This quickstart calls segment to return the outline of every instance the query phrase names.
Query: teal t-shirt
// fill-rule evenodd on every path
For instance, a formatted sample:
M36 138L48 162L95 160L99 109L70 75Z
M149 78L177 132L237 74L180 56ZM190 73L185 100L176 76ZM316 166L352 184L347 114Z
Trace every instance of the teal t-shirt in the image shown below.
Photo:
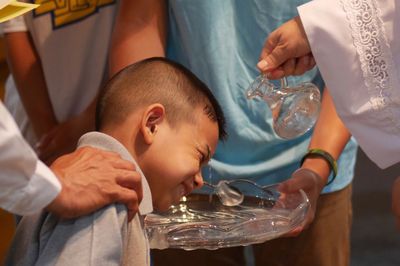
M275 135L271 124L272 120L271 111L264 101L248 100L245 95L246 89L259 73L256 67L262 47L268 34L286 21L297 15L296 7L308 1L294 0L170 0L168 5L169 17L169 28L167 53L168 57L185 65L210 87L222 107L226 117L228 137L227 141L219 143L216 153L210 163L210 167L202 175L206 180L210 174L209 169L212 169L212 182L222 179L245 178L251 179L263 185L280 182L290 177L291 173L298 168L301 157L305 154L310 140L311 132L305 135L289 141L281 139ZM339 161L339 173L335 181L324 189L324 192L336 191L348 185L353 177L357 145L353 139L348 144ZM294 84L303 81L312 81L322 89L323 83L317 71L313 70L302 76L289 79L289 83Z

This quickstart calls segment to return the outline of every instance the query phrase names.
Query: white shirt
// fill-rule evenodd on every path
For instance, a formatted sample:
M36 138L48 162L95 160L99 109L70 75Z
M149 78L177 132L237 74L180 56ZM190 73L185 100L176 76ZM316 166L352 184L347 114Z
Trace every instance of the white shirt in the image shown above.
M49 96L57 121L61 123L83 112L96 97L104 81L108 79L107 63L109 46L115 16L118 4L118 0L92 1L87 4L82 4L76 1L68 1L64 4L54 4L54 1L45 1L38 8L25 15L6 22L0 25L4 33L20 32L28 31L31 37L35 48L39 56ZM6 85L5 104L17 123L24 137L30 144L34 145L38 141L21 102L12 76L9 76Z
M314 57L333 98L338 113L344 123L371 160L383 169L400 161L400 87L398 67L400 63L400 25L395 19L400 17L400 8L395 9L395 0L360 0L356 1L346 0L314 0L298 8L301 19L311 46Z
M13 119L2 103L0 101L0 207L10 212L21 215L25 215L37 212L48 205L59 193L61 189L61 185L56 177L49 168L40 161L28 144L21 135Z

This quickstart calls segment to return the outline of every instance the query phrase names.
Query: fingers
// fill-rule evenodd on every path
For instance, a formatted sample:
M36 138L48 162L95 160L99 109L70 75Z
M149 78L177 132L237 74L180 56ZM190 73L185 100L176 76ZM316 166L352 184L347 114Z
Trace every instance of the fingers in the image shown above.
M105 157L116 158L121 158L121 156L117 153L100 149L89 146L82 146L84 147L80 147L73 152L75 153L82 157L91 157L94 155L101 155Z
M280 184L279 189L283 192L287 193L291 193L301 190L299 189L303 189L309 185L305 183L305 182L309 183L301 178L293 178L295 177L293 173L292 177L285 181Z
M272 80L284 78L282 77L285 77L285 73L282 67L280 67L276 69L271 71L272 72L267 73L267 77Z
M299 191L300 189L304 189L305 184L304 184L302 180L291 178L287 180L280 184L279 189L280 190L283 192L288 193L293 193Z
M272 50L272 52L265 57L260 61L257 65L261 72L269 72L279 67L280 66L289 59L290 59L290 57L286 50L283 46L277 46L276 48Z
M282 237L296 237L302 232L304 228L302 226L298 226L300 227L297 227L289 232L283 235Z
M131 162L124 160L117 154L111 152L101 151L92 148L89 152L96 152L98 157L100 155L104 157L100 159L101 167L97 170L98 174L92 173L93 176L97 176L98 178L93 178L92 182L94 183L98 182L98 186L102 186L101 192L110 199L104 204L108 204L114 202L119 202L125 204L128 210L134 213L137 211L137 207L143 196L141 177L139 173L135 171L135 165ZM113 181L114 185L113 187L109 188L107 182L103 182L99 177L104 176L104 180ZM97 157L92 157L90 161L91 162ZM107 167L108 163L112 168Z
M314 62L313 57L310 53L309 55L307 55L297 59L296 65L291 75L301 75L303 74L314 67L315 65L315 60Z
M139 203L143 196L140 174L134 170L135 166L130 162L124 160L118 155L114 153L102 151L94 148L84 147L72 153L63 156L56 160L50 167L59 179L62 185L61 195L48 209L63 217L69 218L90 213L108 204L118 202L126 205L130 219L137 212Z
M130 170L132 171L136 169L135 165L131 162L124 159L119 154L115 152L107 151L95 148L89 146L85 146L77 149L76 152L81 156L89 159L93 159L93 156L100 157L101 155L103 163L107 163L110 164L113 168L120 169Z
M296 60L297 59L293 58L285 61L282 66L284 73L285 71L285 76L289 76L293 74L295 70L296 64Z
M286 61L279 67L267 73L267 75L269 79L279 79L284 77L293 75L295 76L302 75L306 72L312 69L315 65L315 61L312 55L313 54L309 54L300 58L293 58Z
M137 193L133 190L128 189L124 188L120 188L122 189L119 189L117 195L117 199L116 201L120 203L125 204L126 207L128 212L128 221L131 221L137 212L138 212L139 202Z
M261 59L257 66L261 72L269 72L277 68L290 58L290 56L286 48L286 44L281 40L281 31L273 31L268 37L263 49L261 53Z
M126 171L116 178L116 182L119 186L132 190L136 191L137 199L140 203L143 197L143 193L141 179L141 175L136 172Z
M265 46L264 46L262 50L260 56L258 64L257 62L257 68L262 72L264 72L270 69L268 67L268 62L265 60L270 52L269 51Z
M132 162L125 160L120 157L117 157L112 160L112 161L110 160L111 165L115 168L118 169L132 171L136 170L135 164L132 163Z
M142 192L141 187L137 190L132 189L123 187L118 184L116 187L103 190L103 193L108 196L103 196L102 203L98 202L96 207L94 205L94 210L103 206L113 203L117 202L125 205L127 209L128 215L128 221L131 221L139 209L139 204L142 198ZM140 194L136 192L139 190Z
M295 171L290 178L281 184L278 189L285 193L292 193L300 190L301 189L306 193L310 203L306 218L301 226L297 229L298 231L291 232L288 236L294 236L299 233L303 230L309 227L313 220L315 215L316 208L318 197L320 193L322 188L320 186L321 181L321 177L313 171L309 169L305 168L300 168Z
M257 66L261 72L272 74L270 76L274 78L280 78L284 76L295 75L300 75L312 68L315 63L307 56L311 51L303 26L299 17L295 17L294 19L290 20L271 33L268 37L261 52L260 59ZM271 73L279 68L283 68L284 73L280 72Z
M63 189L59 195L47 208L48 211L64 219L74 218L91 213L109 204L117 202L125 205L127 207L129 222L138 211L139 202L137 192L134 190L122 187L117 184L113 184L109 182L86 184L86 185L67 182L62 182Z
M281 184L282 185L282 189L285 189L285 192L294 192L299 190L302 189L305 191L309 189L316 190L320 189L319 188L319 183L321 183L321 179L322 179L317 173L309 169L305 168L299 168L292 174L291 178L290 178Z
M104 205L117 202L125 205L127 209L128 215L128 221L131 221L136 213L138 212L139 204L142 198L142 193L141 186L139 190L136 190L125 187L121 187L118 183L118 186L111 189L103 190L104 193L109 195L107 196L109 197L105 197ZM137 191L141 192L140 193L140 197L138 192Z
M263 47L259 58L260 60L257 66L262 72L268 71L274 68L274 67L269 65L269 63L273 63L266 60L265 60L271 53L275 48L275 47L279 45L280 39L280 34L275 31L274 31L267 38Z
M289 232L284 235L283 237L296 237L300 235L303 231L309 228L315 216L315 212L310 210L307 213L306 217L302 223L298 226Z

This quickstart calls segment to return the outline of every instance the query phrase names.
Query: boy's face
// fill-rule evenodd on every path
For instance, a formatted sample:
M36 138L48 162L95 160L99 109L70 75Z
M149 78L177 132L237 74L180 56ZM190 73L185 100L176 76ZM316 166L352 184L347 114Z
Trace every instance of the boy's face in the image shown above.
M194 115L198 114L194 123L186 122L178 122L176 126L171 127L169 123L165 121L161 124L159 124L153 142L149 147L146 153L140 160L140 165L149 183L152 193L154 207L158 210L165 210L169 208L171 204L178 203L181 197L188 194L194 189L203 185L203 180L201 174L201 167L205 165L214 153L218 142L218 126L216 122L211 121L209 117L200 109L192 111Z

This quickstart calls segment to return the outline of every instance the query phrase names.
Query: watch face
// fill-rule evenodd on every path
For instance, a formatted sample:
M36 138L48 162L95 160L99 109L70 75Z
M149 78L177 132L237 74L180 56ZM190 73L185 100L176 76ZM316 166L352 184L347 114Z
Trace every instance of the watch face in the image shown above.
M276 238L302 225L309 207L308 199L303 191L287 194L280 192L277 185L261 187L251 181L238 179L227 182L238 191L243 194L243 200L237 206L226 206L214 189L209 190L210 194L202 194L194 193L182 198L180 203L171 207L168 211L148 214L145 220L145 227L150 243L150 247L155 249L178 248L187 250L202 249L214 249L247 245L264 242L271 239Z

